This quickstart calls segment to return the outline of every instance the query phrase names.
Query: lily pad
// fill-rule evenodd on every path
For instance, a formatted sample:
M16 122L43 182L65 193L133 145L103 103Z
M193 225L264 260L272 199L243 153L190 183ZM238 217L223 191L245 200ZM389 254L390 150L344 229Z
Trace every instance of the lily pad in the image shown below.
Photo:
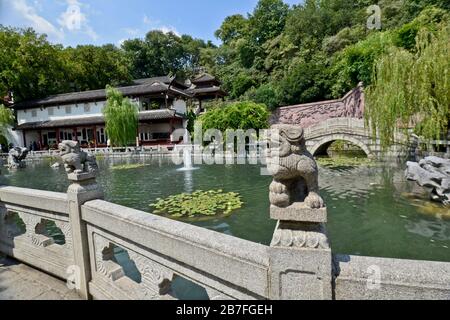
M224 192L222 189L205 191L198 190L190 194L184 193L170 196L164 199L158 198L155 203L149 205L155 209L153 212L157 214L165 214L175 218L186 218L209 217L220 215L227 215L242 207L243 203L239 194L234 192Z

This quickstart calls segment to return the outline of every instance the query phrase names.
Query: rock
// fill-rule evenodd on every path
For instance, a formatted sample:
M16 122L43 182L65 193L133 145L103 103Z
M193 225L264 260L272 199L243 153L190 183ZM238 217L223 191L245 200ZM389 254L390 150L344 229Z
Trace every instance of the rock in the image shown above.
M431 198L432 200L441 202L446 205L450 205L450 160L432 156L431 157L427 157L418 163L414 162L407 162L407 169L405 173L406 178L411 181L416 181L420 186L432 189L431 194Z
M59 168L60 167L60 163L56 162L58 163L54 163L53 165L50 166L53 168Z
M24 168L26 165L25 161L24 161L28 153L28 148L14 147L9 151L8 160L8 167L12 169Z

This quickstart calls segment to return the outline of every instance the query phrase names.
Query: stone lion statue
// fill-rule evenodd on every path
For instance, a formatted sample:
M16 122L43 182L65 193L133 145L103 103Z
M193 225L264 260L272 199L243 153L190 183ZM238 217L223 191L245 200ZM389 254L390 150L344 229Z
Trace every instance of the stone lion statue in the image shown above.
M68 173L97 172L98 168L95 156L82 151L80 145L78 141L70 141L66 140L61 142L58 146L59 151L65 167L66 172Z
M324 208L324 202L318 192L319 188L318 183L318 167L312 155L307 151L305 143L304 132L302 128L298 126L283 124L272 125L270 137L271 146L268 150L267 159L267 166L268 170L273 176L273 181L270 186L270 201L271 205L282 208L286 208L296 202L303 202L307 207L315 209Z
M14 147L9 151L8 160L8 167L13 169L22 168L26 167L25 159L28 153L28 149L26 148L18 147Z

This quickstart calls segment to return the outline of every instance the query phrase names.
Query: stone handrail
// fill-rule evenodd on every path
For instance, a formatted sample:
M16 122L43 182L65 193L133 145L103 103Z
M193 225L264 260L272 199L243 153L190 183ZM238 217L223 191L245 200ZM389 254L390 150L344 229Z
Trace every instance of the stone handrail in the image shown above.
M90 291L94 298L169 298L170 284L177 275L204 287L210 298L260 299L268 297L267 286L269 261L267 247L223 234L114 204L99 200L86 202L82 207L82 217L87 225L91 256L92 281L90 283ZM126 250L143 277L140 284L123 281L124 275L119 265L104 257L104 252L112 245ZM166 286L167 290L163 290L162 286Z
M450 263L441 262L410 260L343 255L336 255L334 258L336 273L335 288L335 299L340 300L369 300L414 299L441 300L450 300Z
M0 251L38 268L46 271L60 278L66 279L69 266L74 265L71 226L69 219L69 208L66 194L53 192L2 186L0 190ZM54 239L48 236L47 230L49 223L54 228L58 228L64 241L63 243L55 243ZM20 218L25 226L20 227L16 222Z

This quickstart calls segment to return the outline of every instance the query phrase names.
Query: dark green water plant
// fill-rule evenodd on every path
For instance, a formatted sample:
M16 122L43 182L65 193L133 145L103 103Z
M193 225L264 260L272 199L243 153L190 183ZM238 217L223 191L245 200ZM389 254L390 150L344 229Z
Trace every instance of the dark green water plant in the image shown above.
M175 218L190 218L223 215L227 215L242 207L243 203L239 194L234 192L225 192L219 189L206 191L198 190L190 194L184 193L170 196L164 199L158 198L155 203L149 205L154 208L153 213L158 214L165 214Z

